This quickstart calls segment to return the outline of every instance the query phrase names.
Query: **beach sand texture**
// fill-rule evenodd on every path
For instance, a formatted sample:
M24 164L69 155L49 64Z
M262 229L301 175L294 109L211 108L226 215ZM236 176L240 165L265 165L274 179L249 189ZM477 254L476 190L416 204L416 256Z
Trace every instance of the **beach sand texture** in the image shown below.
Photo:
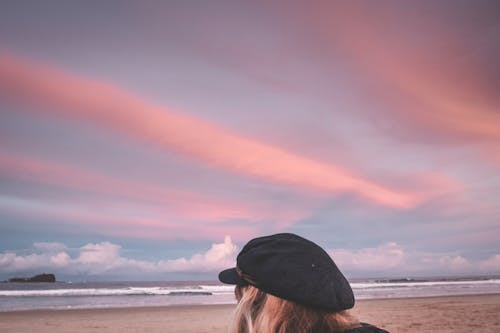
M75 333L92 332L98 333L161 332L184 333L225 332L235 305L203 305L195 306L84 310L47 310L0 312L0 332L11 333L31 332L38 333L55 333L70 332ZM362 320L387 329L392 333L405 332L433 332L444 333L448 332L461 333L469 332L496 333L500 332L500 294L484 295L372 300L359 300L352 312Z

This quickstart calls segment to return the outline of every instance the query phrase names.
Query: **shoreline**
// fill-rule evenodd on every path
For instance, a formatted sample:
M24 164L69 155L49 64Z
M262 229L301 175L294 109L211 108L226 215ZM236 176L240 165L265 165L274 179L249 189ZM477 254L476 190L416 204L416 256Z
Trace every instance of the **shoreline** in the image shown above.
M219 304L186 304L164 305L126 306L87 307L59 308L20 309L8 310L0 310L0 314L9 313L26 312L30 312L69 311L86 311L115 310L129 310L152 309L165 309L174 308L197 307L203 308L208 307L217 306L224 307L228 306L233 308L237 303L221 303ZM375 302L381 301L423 299L429 299L439 298L437 299L457 298L481 296L496 296L500 297L500 292L496 293L480 293L448 295L417 296L405 297L376 298L356 299L355 304L374 301Z
M0 331L12 333L23 333L35 330L39 333L57 333L61 332L88 333L102 333L155 332L203 333L226 332L235 304L215 304L213 305L185 305L93 309L35 310L24 310L0 312ZM487 333L500 332L500 294L480 294L478 295L460 295L402 298L357 300L354 308L350 311L363 322L367 322L386 329L392 333L403 332L427 332L456 333L478 331Z

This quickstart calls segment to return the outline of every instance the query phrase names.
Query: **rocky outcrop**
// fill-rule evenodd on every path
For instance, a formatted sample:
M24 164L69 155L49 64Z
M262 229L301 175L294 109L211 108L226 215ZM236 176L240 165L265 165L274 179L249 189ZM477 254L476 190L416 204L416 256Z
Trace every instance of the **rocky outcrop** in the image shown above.
M27 278L21 278L17 277L9 279L8 282L15 282L13 283L20 282L56 282L56 279L54 274L47 274L43 274L35 275L35 276Z

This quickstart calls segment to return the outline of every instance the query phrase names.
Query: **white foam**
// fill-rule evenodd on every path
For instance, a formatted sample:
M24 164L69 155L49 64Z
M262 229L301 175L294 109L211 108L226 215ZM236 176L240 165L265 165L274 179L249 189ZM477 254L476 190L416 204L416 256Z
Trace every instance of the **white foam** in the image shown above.
M85 288L33 290L0 290L0 296L11 296L20 297L24 296L28 297L47 296L59 297L70 296L117 296L140 295L180 295L184 293L186 295L197 295L195 294L205 295L209 293L220 295L227 294L231 294L235 291L233 286L205 285L203 286L164 287L138 287L116 288Z
M178 296L199 295L209 296L209 294L222 296L234 294L234 286L230 285L198 285L194 284L185 286L139 287L75 288L42 289L40 290L0 290L0 296L7 297L53 297L76 296L126 296L141 295L145 296L164 295L174 295ZM490 279L492 280L456 281L428 281L388 282L355 282L351 283L352 289L357 293L363 293L363 295L372 292L384 291L411 290L420 291L425 290L448 289L463 290L464 288L469 289L500 290L500 279ZM66 285L70 287L75 285Z
M200 285L200 288L204 291L210 292L218 294L233 294L234 292L235 287L232 285Z
M399 288L410 287L424 287L454 285L454 286L463 285L500 285L500 279L492 279L490 280L475 280L467 281L469 280L457 281L424 281L394 282L381 282L359 283L351 283L352 289L375 289L391 287Z

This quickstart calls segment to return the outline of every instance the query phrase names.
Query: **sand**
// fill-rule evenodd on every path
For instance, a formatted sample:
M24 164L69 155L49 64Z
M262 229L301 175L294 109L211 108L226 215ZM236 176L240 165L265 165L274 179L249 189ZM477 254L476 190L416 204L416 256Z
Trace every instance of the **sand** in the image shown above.
M48 310L0 312L0 332L11 333L25 332L36 333L49 333L69 332L76 333L91 332L95 333L164 332L186 333L225 332L235 305L210 305L208 306L196 306L82 310ZM486 295L415 298L358 301L352 312L362 320L384 328L393 333L404 332L437 332L441 333L500 332L500 294Z

